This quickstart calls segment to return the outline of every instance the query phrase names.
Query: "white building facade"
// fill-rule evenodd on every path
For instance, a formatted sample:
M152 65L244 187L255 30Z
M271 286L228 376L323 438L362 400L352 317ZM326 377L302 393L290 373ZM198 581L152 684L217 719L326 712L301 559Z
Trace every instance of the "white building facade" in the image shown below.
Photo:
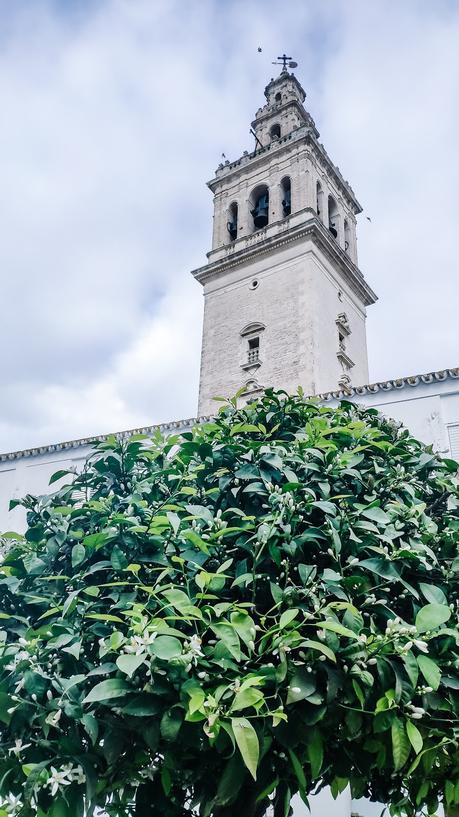
M266 103L257 113L252 125L257 141L255 152L220 166L209 186L214 195L213 243L206 265L192 273L203 287L205 303L198 417L119 433L120 438L160 429L165 435L186 430L215 413L214 395L231 395L243 387L245 400L256 397L267 385L295 392L300 385L306 394L317 395L322 401L336 406L342 398L375 408L406 426L416 436L442 455L459 460L459 367L369 385L365 325L367 308L377 299L358 267L355 218L362 210L352 190L328 157L310 114L304 108L305 93L296 78L285 70L265 88ZM80 467L90 453L94 439L83 439L0 455L0 532L25 529L23 509L8 510L10 498L48 493L49 477L56 471ZM346 791L335 803L326 791L312 801L312 817L351 817L351 813L371 817L381 814L381 806L360 801L354 804ZM295 817L305 817L309 813L303 804L295 805Z

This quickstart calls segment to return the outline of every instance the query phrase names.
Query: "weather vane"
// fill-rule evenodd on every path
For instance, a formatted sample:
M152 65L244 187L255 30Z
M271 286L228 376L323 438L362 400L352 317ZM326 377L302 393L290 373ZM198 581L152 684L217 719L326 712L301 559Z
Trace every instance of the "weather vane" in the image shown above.
M292 58L284 53L282 56L277 56L277 61L273 61L272 64L279 65L283 64L283 71L287 71L287 66L292 69L297 67L298 63L292 60Z

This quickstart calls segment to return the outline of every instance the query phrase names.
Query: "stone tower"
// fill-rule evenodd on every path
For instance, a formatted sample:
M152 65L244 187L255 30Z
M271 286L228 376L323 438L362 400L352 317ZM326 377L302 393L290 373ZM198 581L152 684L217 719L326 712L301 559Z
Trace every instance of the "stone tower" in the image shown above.
M211 414L217 408L213 396L231 396L243 387L243 397L252 398L268 385L294 392L301 386L308 395L368 382L365 309L377 299L357 266L356 216L362 209L351 188L326 153L311 115L304 109L305 92L296 77L284 68L276 79L272 79L265 89L266 104L257 111L252 127L256 140L255 150L232 162L221 163L208 185L214 195L213 241L207 264L192 273L203 286L205 302L198 415Z

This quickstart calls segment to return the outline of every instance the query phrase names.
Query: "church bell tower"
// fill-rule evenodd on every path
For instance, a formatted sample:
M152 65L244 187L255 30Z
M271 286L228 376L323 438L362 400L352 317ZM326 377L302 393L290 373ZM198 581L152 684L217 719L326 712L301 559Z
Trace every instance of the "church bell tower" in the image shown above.
M362 209L352 189L326 153L313 120L304 107L305 92L294 74L288 71L285 62L279 77L270 81L265 90L266 103L257 112L251 126L257 144L252 152L245 151L237 161L221 163L208 185L214 196L213 241L207 264L192 273L203 286L205 301L198 415L216 412L215 395L231 396L243 387L246 399L257 396L268 385L294 393L300 385L307 396L368 382L366 335L366 307L377 299L357 266L356 217Z

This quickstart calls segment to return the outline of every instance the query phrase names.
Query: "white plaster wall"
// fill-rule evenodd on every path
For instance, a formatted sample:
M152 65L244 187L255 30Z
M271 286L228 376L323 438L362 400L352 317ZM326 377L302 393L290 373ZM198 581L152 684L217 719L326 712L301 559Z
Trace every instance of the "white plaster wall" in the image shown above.
M337 315L344 312L348 317L351 333L346 339L346 352L356 365L348 371L352 383L363 383L368 381L368 366L365 322L366 318L365 309L329 261L312 245L308 260L311 270L310 296L314 323L314 345L312 358L314 375L314 393L323 393L338 388L338 382L343 370L337 357L338 345L338 329L336 323Z
M261 258L256 258L242 269L235 269L209 283L205 289L205 299L199 404L198 413L204 415L216 411L216 405L212 398L218 395L230 396L253 377L264 386L273 385L295 392L300 382L308 393L314 390L310 355L312 346L312 317L307 308L306 295L308 282L306 266L303 259L290 247ZM245 345L239 333L251 322L260 322L266 327L260 336L260 367L245 371L240 365L245 359ZM259 282L257 289L249 289L253 279Z
M85 446L67 450L68 454L61 451L54 453L25 457L0 463L0 534L9 531L24 532L26 525L26 516L25 511L21 506L9 511L9 503L11 499L19 499L27 494L42 495L57 489L59 482L49 486L49 478L57 471L75 468L79 469L90 452L90 446Z
M204 286L205 299L198 415L215 412L214 396L231 396L253 376L262 386L272 386L294 392L301 385L307 395L337 389L342 367L337 357L338 337L336 319L339 313L346 312L352 333L346 340L346 351L356 365L349 371L353 383L367 382L368 372L365 323L366 314L363 306L331 262L327 259L312 240L303 238L247 260L244 264L213 277ZM242 369L240 332L248 323L260 322L266 327L261 337L260 359L263 363L259 368L248 371ZM260 284L255 290L250 287L255 280Z

